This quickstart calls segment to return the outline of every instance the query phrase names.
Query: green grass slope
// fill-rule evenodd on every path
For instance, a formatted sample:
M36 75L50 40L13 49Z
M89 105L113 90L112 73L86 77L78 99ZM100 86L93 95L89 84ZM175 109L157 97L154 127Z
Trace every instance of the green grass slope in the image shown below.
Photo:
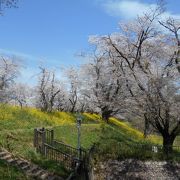
M37 109L33 108L26 108L20 109L19 107L15 107L1 104L0 107L0 145L6 148L15 154L24 157L33 161L38 162L43 166L46 164L42 158L35 151L33 147L33 133L34 128L41 127L49 128L50 129L54 129L55 133L55 138L58 140L76 147L77 141L76 114L69 113L65 112L61 112L45 113ZM159 136L151 135L148 139L144 139L142 132L135 129L129 124L111 117L109 125L105 124L99 115L95 114L83 113L83 120L81 128L81 143L84 148L89 149L95 142L97 146L96 150L98 154L105 158L127 158L131 157L144 158L157 158L152 155L151 149L146 152L146 151L141 152L142 148L141 145L144 144L151 147L152 144L161 144L162 140ZM180 144L176 142L177 146Z

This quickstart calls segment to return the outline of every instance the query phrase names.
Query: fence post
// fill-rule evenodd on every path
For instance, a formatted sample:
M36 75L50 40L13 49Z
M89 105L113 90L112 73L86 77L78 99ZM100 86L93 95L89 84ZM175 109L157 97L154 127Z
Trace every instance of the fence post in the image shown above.
M93 144L93 145L89 150L89 151L86 155L86 172L85 170L86 175L86 179L90 180L94 180L94 176L93 163L92 162L93 156L95 149L95 144Z
M35 127L34 132L34 147L37 147L37 129Z
M45 154L45 145L44 145L46 142L46 132L45 128L42 128L42 152L44 156Z
M54 130L51 130L51 143L50 141L51 145L53 145L54 137Z
M44 154L46 158L47 156L47 148L44 144Z

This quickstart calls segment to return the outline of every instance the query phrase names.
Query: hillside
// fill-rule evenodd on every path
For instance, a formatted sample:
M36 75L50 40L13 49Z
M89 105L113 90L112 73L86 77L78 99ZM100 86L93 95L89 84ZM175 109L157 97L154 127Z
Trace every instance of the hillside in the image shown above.
M33 136L34 128L41 127L45 127L50 129L54 129L55 134L55 138L66 143L76 147L77 143L76 115L70 113L64 112L44 113L37 109L33 108L25 108L21 109L18 107L14 107L5 105L1 105L0 110L0 145L17 155L38 163L44 167L47 167L53 171L56 171L53 164L47 164L45 160L36 153L33 147ZM111 117L110 124L106 124L102 121L100 116L96 114L92 114L84 113L83 118L81 132L81 139L82 145L85 149L89 149L95 142L96 146L96 152L98 153L98 157L103 159L108 157L113 158L131 158L129 157L138 158L155 158L151 151L151 144L162 144L161 137L153 135L146 140L145 141L141 132L135 129L129 124ZM142 144L149 148L148 151L144 151L142 156ZM66 172L62 171L61 173L65 176Z

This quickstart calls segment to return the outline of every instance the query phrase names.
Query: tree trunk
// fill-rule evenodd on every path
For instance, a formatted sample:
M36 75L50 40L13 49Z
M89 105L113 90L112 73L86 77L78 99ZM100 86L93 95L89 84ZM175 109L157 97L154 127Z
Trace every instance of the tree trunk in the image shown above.
M144 138L146 138L148 134L149 128L149 124L150 126L149 121L147 115L148 114L144 114Z
M48 111L48 107L47 103L43 103L43 105L41 107L41 111L46 112Z
M70 111L72 114L75 110L75 105L72 105L72 107Z
M102 118L107 124L109 120L109 119L111 115L111 111L103 110L102 111Z
M22 110L23 104L19 99L18 101L21 108Z
M171 153L172 153L173 149L173 143L175 139L175 137L171 135L167 134L163 135L163 146L164 152L167 156L168 155Z

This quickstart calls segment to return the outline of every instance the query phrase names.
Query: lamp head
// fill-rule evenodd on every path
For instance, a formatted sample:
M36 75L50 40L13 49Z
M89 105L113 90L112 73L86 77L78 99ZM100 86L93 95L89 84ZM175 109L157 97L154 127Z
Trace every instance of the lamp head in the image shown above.
M77 117L77 126L80 127L82 122L82 115L78 114Z

